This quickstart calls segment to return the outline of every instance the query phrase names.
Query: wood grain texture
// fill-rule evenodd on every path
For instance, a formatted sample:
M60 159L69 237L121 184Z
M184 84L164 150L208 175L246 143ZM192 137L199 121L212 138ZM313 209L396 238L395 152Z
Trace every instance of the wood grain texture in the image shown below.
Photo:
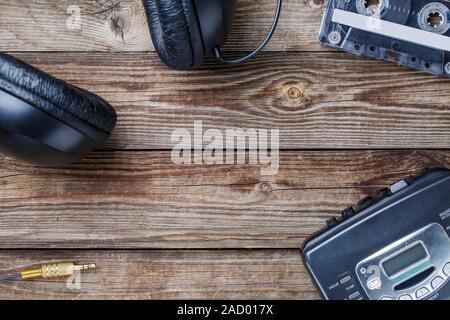
M109 143L77 165L59 168L32 167L0 155L0 272L51 261L72 260L98 263L99 270L83 274L81 291L67 290L64 281L45 281L0 283L0 299L89 299L96 298L119 299L239 299L314 299L319 297L301 263L298 249L304 239L324 226L324 221L363 196L431 166L450 166L450 82L446 78L435 77L388 63L358 58L319 46L317 34L325 2L321 0L285 0L279 27L266 52L250 62L238 67L223 66L210 61L200 70L193 72L175 72L163 66L153 49L141 0L33 0L0 0L0 51L13 52L18 57L58 77L103 96L115 106L119 115L118 125ZM279 172L273 176L261 175L261 165L174 165L170 159L171 135L176 129L186 128L192 132L194 121L202 121L204 129L280 129L280 148L298 150L281 152ZM233 54L253 49L265 35L274 11L275 0L240 0L235 26L224 50ZM76 4L81 9L81 29L67 28L69 6Z
M299 248L305 238L323 227L326 219L337 214L348 205L354 204L362 197L430 166L450 166L450 151L341 151L282 152L279 173L274 176L261 176L260 166L242 165L202 165L180 166L171 164L170 152L128 152L118 151L93 153L81 164L61 169L30 167L5 158L0 161L1 188L0 199L0 248L157 248L212 248Z
M202 121L204 130L215 129L224 130L231 127L280 130L280 149L314 149L427 148L448 148L450 144L450 82L447 78L435 77L388 63L357 58L343 53L267 53L249 63L239 67L215 66L208 65L196 72L176 72L162 66L156 54L137 53L104 55L100 53L25 53L16 56L59 77L103 96L117 108L119 115L118 127L106 148L121 149L171 149L175 143L171 141L171 135L175 129L185 128L193 132L194 121Z
M25 0L1 0L0 5L0 51L153 51L146 18L141 0L79 0L75 2L71 0L54 1L50 0L29 1ZM321 16L325 7L324 0L285 0L281 20L276 33L267 49L271 51L309 51L326 50L318 42L318 32ZM240 0L233 30L224 49L228 51L252 51L264 38L271 24L275 9L275 0ZM79 27L74 28L73 17L71 9L73 5L79 6L81 19Z
M49 281L39 280L28 282L0 282L0 299L282 299L317 299L318 295L302 265L299 250L284 250L278 251L266 250L186 251L112 251L0 251L0 272L26 269L47 262L73 260L80 262L96 262L98 269L81 274L81 289L70 290L66 288L66 280L53 280Z

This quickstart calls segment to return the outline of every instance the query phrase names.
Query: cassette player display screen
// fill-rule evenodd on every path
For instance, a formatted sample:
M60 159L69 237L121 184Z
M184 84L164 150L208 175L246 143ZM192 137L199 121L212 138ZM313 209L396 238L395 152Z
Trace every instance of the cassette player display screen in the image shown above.
M422 243L418 243L412 247L383 262L382 263L383 269L389 278L397 274L401 271L427 258L428 256L427 252L424 247Z

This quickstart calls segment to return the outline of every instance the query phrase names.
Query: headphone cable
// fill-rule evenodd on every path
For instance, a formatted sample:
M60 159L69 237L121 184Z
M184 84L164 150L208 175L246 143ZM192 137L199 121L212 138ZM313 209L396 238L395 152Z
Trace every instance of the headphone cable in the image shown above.
M21 275L19 274L11 274L13 275L0 276L0 282L16 280L20 280L21 279Z
M237 59L233 60L229 60L223 57L220 47L215 47L214 52L215 58L219 61L226 64L239 64L244 62L252 58L260 53L266 46L271 39L277 27L281 13L282 5L282 0L277 0L277 6L274 18L269 32L264 41L260 44L256 50L244 57Z

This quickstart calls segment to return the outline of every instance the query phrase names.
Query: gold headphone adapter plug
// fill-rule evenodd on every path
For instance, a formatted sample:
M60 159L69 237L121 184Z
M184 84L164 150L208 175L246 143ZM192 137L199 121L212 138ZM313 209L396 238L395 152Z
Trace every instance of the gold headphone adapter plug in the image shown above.
M63 262L59 263L55 263L45 264L38 269L27 270L19 273L21 277L20 280L28 280L41 278L46 279L50 279L64 277L69 277L73 275L78 271L88 270L96 268L96 264L89 264L77 265L72 262Z

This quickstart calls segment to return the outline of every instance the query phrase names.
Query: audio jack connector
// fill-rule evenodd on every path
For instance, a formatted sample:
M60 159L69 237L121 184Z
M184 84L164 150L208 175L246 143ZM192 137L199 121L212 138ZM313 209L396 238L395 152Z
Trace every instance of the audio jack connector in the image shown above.
M72 262L63 262L59 263L51 263L42 265L40 268L36 269L27 270L20 272L16 274L4 276L0 277L0 281L15 280L28 280L41 278L46 279L50 279L64 277L69 277L73 275L78 271L88 270L96 268L96 264L89 264L77 265Z

